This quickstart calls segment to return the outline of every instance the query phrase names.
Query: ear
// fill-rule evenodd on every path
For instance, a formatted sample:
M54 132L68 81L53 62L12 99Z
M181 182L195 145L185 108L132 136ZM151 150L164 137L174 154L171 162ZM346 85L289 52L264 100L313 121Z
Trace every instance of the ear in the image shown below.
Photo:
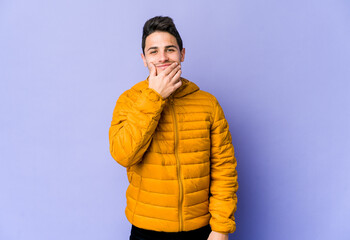
M147 67L147 63L145 55L142 53L141 52L141 56L145 67Z
M181 60L180 58L181 62L184 62L185 56L185 49L184 47L181 51Z

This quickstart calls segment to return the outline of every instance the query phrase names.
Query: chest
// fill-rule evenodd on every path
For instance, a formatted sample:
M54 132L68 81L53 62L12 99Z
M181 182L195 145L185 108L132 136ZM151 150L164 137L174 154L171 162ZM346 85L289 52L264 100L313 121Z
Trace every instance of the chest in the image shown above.
M163 110L155 132L153 138L151 148L156 148L156 152L164 152L168 151L173 152L177 146L180 152L188 152L210 148L210 130L212 122L212 106L210 102L187 99L176 99L173 101L168 100Z

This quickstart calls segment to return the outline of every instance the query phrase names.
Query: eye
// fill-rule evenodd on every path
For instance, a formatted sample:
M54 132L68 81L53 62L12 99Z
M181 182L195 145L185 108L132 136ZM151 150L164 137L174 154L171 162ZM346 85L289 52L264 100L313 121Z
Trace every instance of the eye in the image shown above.
M158 52L154 50L155 51L151 51L150 54L154 54Z
M169 48L171 49L167 49L168 52L174 52L176 50Z

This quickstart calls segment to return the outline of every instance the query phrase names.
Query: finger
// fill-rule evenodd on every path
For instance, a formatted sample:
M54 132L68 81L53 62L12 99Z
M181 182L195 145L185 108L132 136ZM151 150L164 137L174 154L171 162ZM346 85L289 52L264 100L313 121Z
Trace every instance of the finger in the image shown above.
M178 82L175 82L174 87L176 89L178 89L182 84L182 82L180 78Z
M179 65L177 64L179 63L175 62L173 63L165 69L162 73L165 77L166 76L175 68L177 68L175 67Z
M168 76L171 80L175 75L177 72L181 70L181 65L179 65L175 67L168 75Z
M176 84L174 83L181 82L182 82L180 78L181 76L181 72L182 74L181 68L180 71L179 69L171 80L171 83Z
M155 77L153 76L157 76L157 70L154 64L152 63L150 63L150 76Z

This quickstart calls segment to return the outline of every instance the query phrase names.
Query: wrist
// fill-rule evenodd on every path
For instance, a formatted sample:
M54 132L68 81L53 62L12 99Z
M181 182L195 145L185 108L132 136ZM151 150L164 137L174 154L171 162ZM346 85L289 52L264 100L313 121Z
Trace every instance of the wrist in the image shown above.
M229 233L223 233L212 231L210 235L209 236L208 240L227 240L229 239L228 234Z
M221 235L228 235L228 233L225 233L213 231L214 232Z

